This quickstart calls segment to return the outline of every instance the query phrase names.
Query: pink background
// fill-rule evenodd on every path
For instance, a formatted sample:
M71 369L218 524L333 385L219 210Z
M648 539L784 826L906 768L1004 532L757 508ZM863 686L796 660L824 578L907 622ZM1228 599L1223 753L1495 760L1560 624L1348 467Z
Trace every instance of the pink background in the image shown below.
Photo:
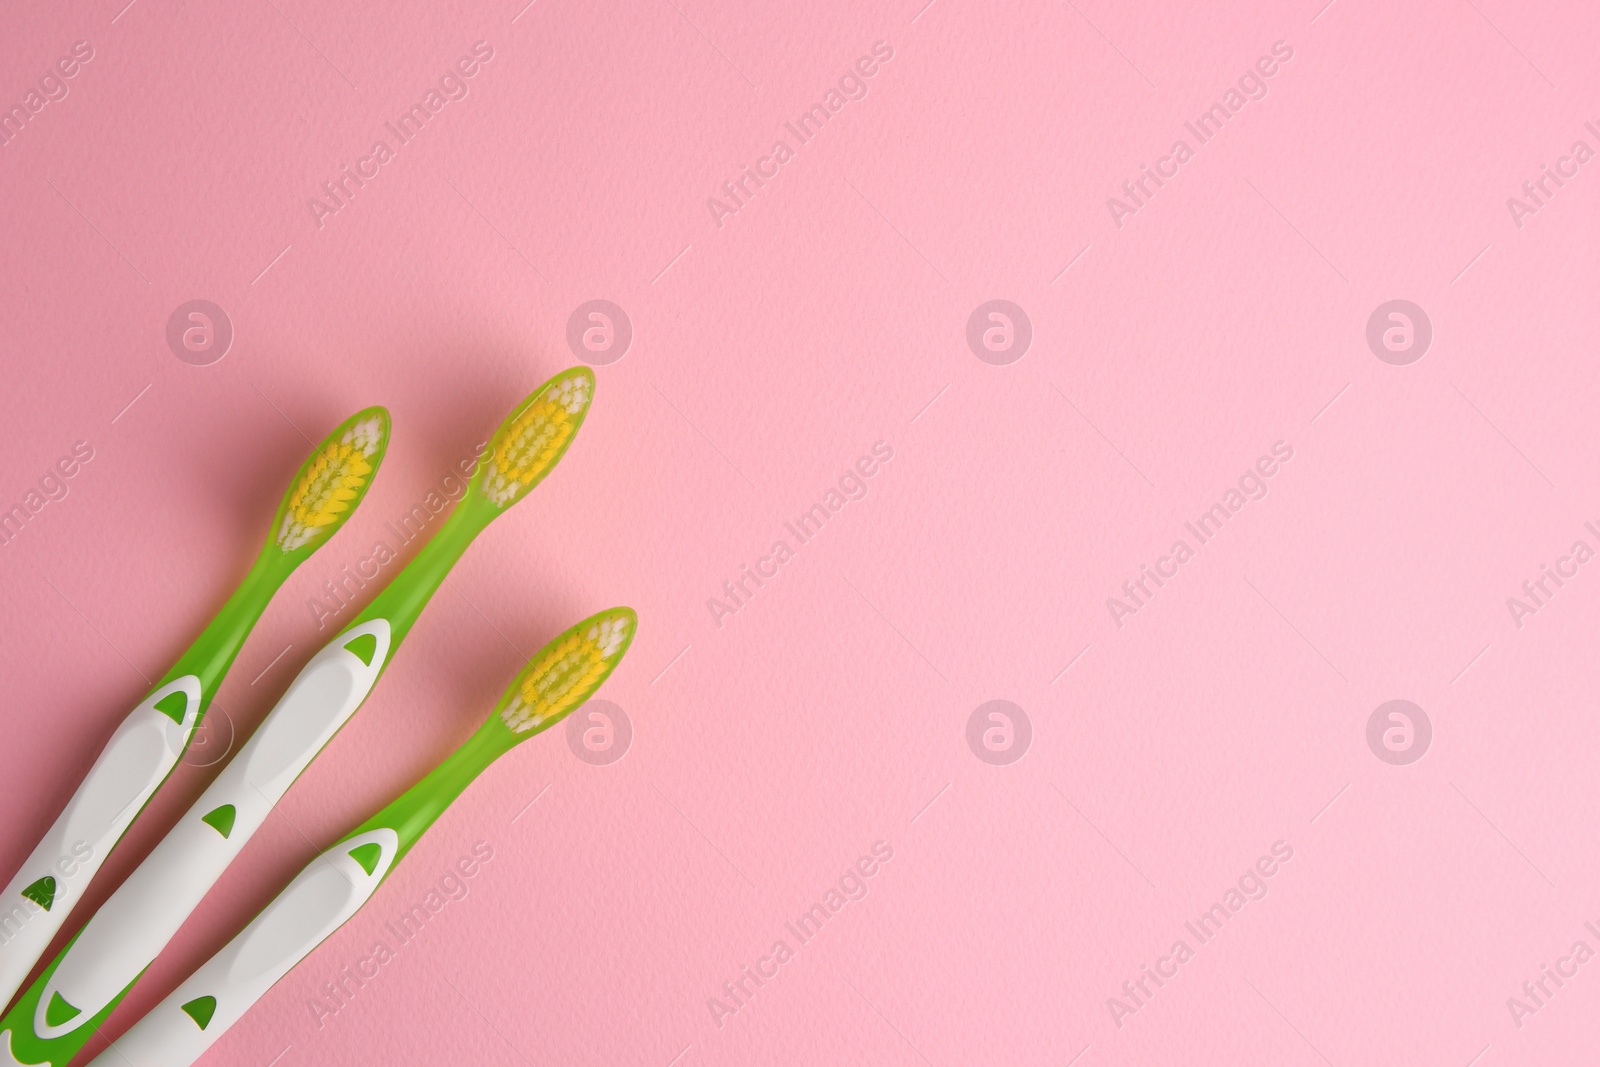
M0 505L10 507L79 439L96 457L0 554L0 642L6 653L0 857L9 873L61 807L115 723L202 626L245 570L306 441L370 402L393 410L394 444L362 512L285 587L250 639L218 698L243 737L323 639L307 600L397 521L537 382L569 363L567 318L594 297L623 306L636 334L624 358L603 368L589 423L557 473L465 557L364 709L310 770L108 1027L118 1034L234 932L318 850L411 782L475 728L526 652L581 615L620 602L639 609L640 638L604 692L634 723L632 750L605 768L579 762L558 731L515 752L464 796L363 911L217 1044L207 1064L558 1063L1540 1064L1575 1061L1595 1044L1600 962L1590 962L1520 1027L1505 1003L1600 921L1599 564L1589 564L1519 629L1505 602L1600 519L1594 423L1597 161L1518 227L1505 202L1600 121L1600 20L1588 5L1441 0L1136 5L1105 2L774 4L654 0L598 8L556 0L336 6L303 1L74 0L7 10L0 102L15 103L79 39L95 56L0 154L0 284L5 296ZM307 204L480 39L495 51L470 88L319 229ZM1279 440L1295 452L1254 501L1120 629L1105 604ZM720 629L706 604L878 440L895 453L852 503ZM1105 204L1279 40L1294 50L1267 88L1119 229ZM855 100L720 229L705 204L880 40L894 51ZM480 840L495 850L469 890L321 1027L309 1003ZM194 297L222 305L237 335L220 363L191 367L166 347L168 314ZM1392 367L1366 347L1367 316L1395 297L1425 309L1435 338L1420 362ZM1031 318L1032 346L1008 367L980 362L964 340L972 309L1001 297ZM1421 761L1392 767L1367 748L1368 715L1397 697L1424 708L1434 735ZM991 767L966 745L967 718L988 699L1013 700L1033 723L1025 758ZM100 900L215 772L183 766L94 886ZM1280 840L1294 858L1203 948L1184 929ZM878 840L894 855L808 945L784 930ZM1120 1026L1106 1003L1182 937L1196 956ZM706 1003L782 938L796 956L720 1026Z

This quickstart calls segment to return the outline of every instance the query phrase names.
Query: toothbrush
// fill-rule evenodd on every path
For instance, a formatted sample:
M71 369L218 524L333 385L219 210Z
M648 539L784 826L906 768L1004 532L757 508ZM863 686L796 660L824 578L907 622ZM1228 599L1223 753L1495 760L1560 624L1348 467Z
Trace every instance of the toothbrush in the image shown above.
M302 465L278 507L266 541L246 577L199 637L116 729L80 787L0 896L0 1006L8 1005L112 849L157 788L173 770L210 705L218 685L271 598L284 581L354 513L381 462L388 441L390 422L387 410L377 406L354 414L325 438Z
M14 1057L65 1067L175 934L295 780L365 700L397 648L447 574L480 531L529 492L559 461L582 423L593 394L594 374L586 366L561 372L524 400L495 431L488 453L450 517L407 566L352 622L309 661L271 712L191 808L0 1021L0 1052L9 1040Z
M545 646L515 680L478 731L425 778L309 864L243 931L97 1058L89 1067L185 1067L199 1058L280 979L359 910L433 822L479 774L515 746L556 723L591 696L621 660L638 623L631 608L615 608L584 620Z

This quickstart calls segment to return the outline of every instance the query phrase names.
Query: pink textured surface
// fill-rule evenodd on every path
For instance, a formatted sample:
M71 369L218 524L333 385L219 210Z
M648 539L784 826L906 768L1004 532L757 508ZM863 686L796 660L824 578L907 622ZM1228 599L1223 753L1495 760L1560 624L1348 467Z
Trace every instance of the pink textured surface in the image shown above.
M527 389L568 363L567 318L595 297L624 307L635 335L623 359L601 368L594 413L557 474L481 539L428 610L369 704L308 772L109 1026L119 1033L221 944L314 853L410 782L475 726L527 650L578 617L616 602L639 609L641 635L604 694L632 719L632 750L609 767L580 763L558 732L515 752L465 795L363 911L214 1048L206 1064L401 1062L716 1064L1556 1063L1593 1049L1600 962L1524 993L1578 941L1600 950L1599 721L1600 563L1587 563L1534 614L1515 619L1506 602L1579 540L1600 550L1600 468L1594 457L1597 160L1525 213L1506 204L1581 141L1600 150L1600 19L1585 4L1301 2L736 4L722 0L419 2L356 8L299 1L76 0L7 10L0 103L15 104L80 40L94 55L0 152L0 279L6 314L0 506L12 506L80 439L95 457L0 553L0 647L6 649L0 857L9 873L54 816L120 716L198 630L242 573L305 442L369 402L394 412L391 454L360 515L281 592L218 698L243 736L323 638L309 601L444 476ZM336 213L318 219L307 202L358 160L480 40L494 57ZM477 843L494 858L337 1013L311 1006ZM222 305L236 334L221 362L191 367L167 349L168 314L194 297ZM1380 362L1364 339L1369 314L1398 297L1427 311L1433 346L1408 367ZM967 746L968 716L989 699L1015 701L1033 724L1025 759L993 767ZM1434 737L1419 762L1390 766L1367 748L1367 717L1392 698L1424 708ZM1008 366L980 362L965 340L972 309L1000 297L1026 310L1033 343ZM183 766L90 893L100 900L212 774ZM894 454L807 545L784 529L881 440ZM1279 441L1294 454L1203 548L1186 528ZM804 945L787 927L880 840L894 856ZM784 129L879 43L893 54L808 144ZM1205 945L1187 929L1277 843L1292 855ZM1278 43L1292 54L1207 144L1186 129ZM1106 602L1182 538L1196 554L1118 626ZM705 202L784 139L793 154L737 213L719 219ZM737 613L718 618L707 603L782 539L793 554ZM1182 138L1194 153L1130 215L1107 205ZM724 989L781 941L793 955L740 1006ZM1193 954L1163 986L1124 992L1181 939Z

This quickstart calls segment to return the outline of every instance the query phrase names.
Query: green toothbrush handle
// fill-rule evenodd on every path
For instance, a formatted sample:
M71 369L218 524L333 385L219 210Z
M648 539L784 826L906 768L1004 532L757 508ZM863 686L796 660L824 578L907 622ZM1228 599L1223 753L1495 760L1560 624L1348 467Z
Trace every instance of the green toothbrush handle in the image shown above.
M238 750L198 800L88 922L78 937L17 1008L0 1021L0 1034L12 1023L22 1042L64 1062L89 1038L96 1018L134 985L262 824L281 797L371 693L403 638L453 565L496 510L474 508L470 497L373 603L308 662L253 736Z
M92 1034L92 1021L136 982L263 823L291 784L367 697L393 650L386 622L376 618L345 631L309 661L262 724L164 838L94 914L54 966L0 1024L11 1024L63 1064ZM31 1004L25 1019L16 1016Z
M481 730L428 776L311 863L245 929L93 1062L108 1067L185 1067L196 1060L279 980L366 904L381 883L446 808L486 766L511 746L502 738Z
M69 802L0 895L0 1004L9 1003L113 848L159 786L174 769L209 706L217 686L276 589L293 569L274 549L259 557L251 572L207 628L154 689L124 719Z
M315 858L245 929L92 1063L112 1067L183 1067L195 1061L283 976L362 908L397 860L399 838L393 829L378 829L349 838Z
M553 726L581 704L605 681L631 643L638 616L626 607L594 614L556 637L529 661L480 728L433 771L313 862L238 936L94 1062L102 1067L180 1067L194 1062L274 984L359 909L432 824L479 774L513 747Z

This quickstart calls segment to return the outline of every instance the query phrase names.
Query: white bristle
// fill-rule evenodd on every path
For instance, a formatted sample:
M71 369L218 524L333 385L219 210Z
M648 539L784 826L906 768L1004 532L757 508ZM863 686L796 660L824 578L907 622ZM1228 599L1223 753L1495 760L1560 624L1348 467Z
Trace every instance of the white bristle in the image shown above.
M628 634L629 625L627 618L616 617L603 620L593 626L584 635L596 644L603 656L609 658L624 641Z
M549 398L563 407L570 414L577 415L589 404L590 380L585 376L574 376L566 379L550 391Z
M369 458L374 455L382 438L382 426L380 418L374 417L362 421L352 426L341 438L341 442L353 445Z

